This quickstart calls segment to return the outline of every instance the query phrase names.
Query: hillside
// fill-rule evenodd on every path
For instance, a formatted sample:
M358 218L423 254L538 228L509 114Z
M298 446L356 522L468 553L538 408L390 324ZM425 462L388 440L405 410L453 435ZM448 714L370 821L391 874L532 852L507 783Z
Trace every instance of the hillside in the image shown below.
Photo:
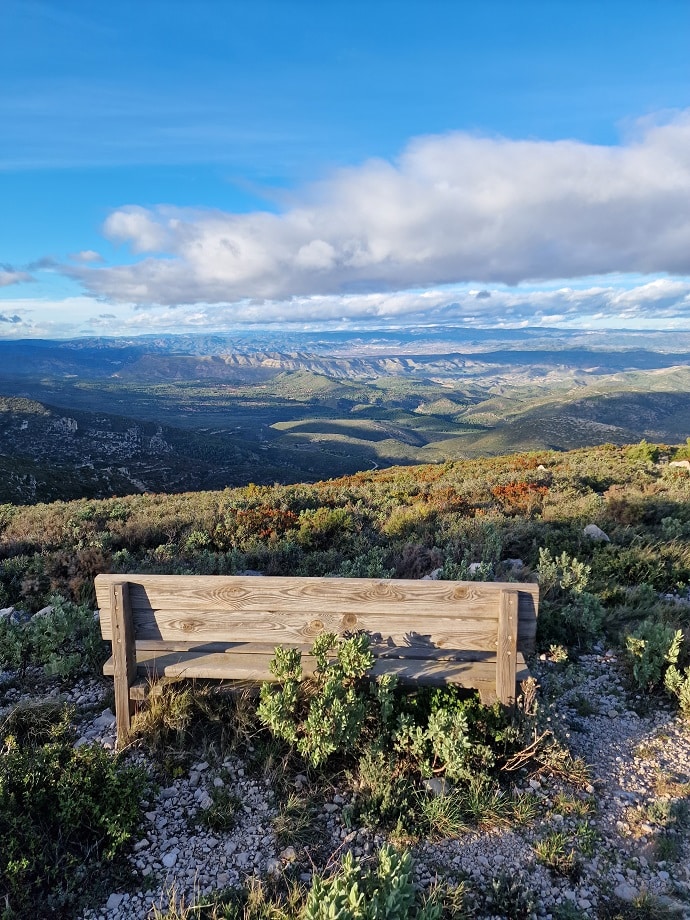
M605 446L381 469L321 482L25 505L0 504L0 781L0 894L18 916L231 920L304 920L309 897L328 903L342 875L370 897L366 872L382 844L394 844L404 856L394 857L383 890L405 891L409 910L429 896L440 920L487 920L492 917L621 920L690 917L690 735L690 542L690 444L671 449L644 442L627 447ZM111 682L99 676L104 650L92 612L94 575L100 572L237 573L540 581L538 656L529 664L541 688L527 686L516 713L482 707L472 695L357 684L336 698L338 715L355 738L318 763L289 741L308 732L308 718L281 735L251 693L237 694L183 682L160 689L140 711L133 744L115 756ZM300 706L317 706L319 726L331 714L327 684L302 685ZM8 405L51 425L52 414L37 404ZM355 862L327 881L345 851ZM356 432L363 441L386 433L365 425Z
M398 464L437 462L524 450L564 450L607 442L624 445L644 439L668 443L682 442L690 431L690 371L687 366L587 375L569 368L482 368L458 377L420 378L407 373L370 379L329 376L309 370L285 370L281 361L258 381L205 379L199 368L227 362L228 358L184 357L193 364L194 379L176 378L171 356L153 356L144 363L153 371L148 383L117 375L106 380L59 378L5 380L4 386L17 396L0 397L0 465L8 471L0 486L0 500L25 502L128 494L137 491L180 491L311 480ZM160 380L153 372L160 363Z

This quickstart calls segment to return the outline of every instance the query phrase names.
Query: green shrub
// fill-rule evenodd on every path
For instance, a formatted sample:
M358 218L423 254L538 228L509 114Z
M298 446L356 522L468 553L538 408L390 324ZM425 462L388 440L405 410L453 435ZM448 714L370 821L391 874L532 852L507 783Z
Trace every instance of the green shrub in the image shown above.
M422 904L414 886L411 856L407 852L399 853L388 847L383 847L378 853L376 866L368 870L356 863L350 852L346 855L338 871L330 878L315 876L303 910L300 914L300 920L396 920L442 920L442 906L435 897Z
M664 684L665 688L669 694L677 699L681 711L685 717L690 717L690 667L685 668L683 673L676 667L675 663L671 663L667 669L664 678Z
M552 644L562 644L566 646L589 647L601 634L605 613L599 599L593 594L585 590L589 582L591 567L563 551L559 556L554 557L549 549L540 548L538 574L542 595L538 625L540 645L546 647Z
M647 620L640 625L636 631L626 637L626 651L636 685L642 690L654 690L662 684L667 667L677 663L683 637L682 632L662 623Z
M25 622L12 622L8 617L0 621L0 667L18 670L23 673L29 665L43 667L49 676L72 677L82 672L98 672L106 656L106 645L101 638L99 626L90 608L67 601L58 594L50 598L52 611L39 617L35 616Z
M540 548L539 554L538 578L544 599L555 596L562 592L571 592L579 595L587 587L591 570L590 566L580 562L575 558L563 551L559 557L554 557L548 548Z
M267 682L262 685L258 713L261 720L276 736L294 745L300 754L313 766L321 765L333 752L351 750L361 738L362 727L369 707L367 688L362 685L362 680L374 661L365 634L340 641L334 634L323 633L315 640L311 652L317 662L313 681L302 681L301 652L297 649L276 648L270 667L279 682L278 686Z
M144 776L138 769L126 766L98 745L73 747L74 738L65 710L54 709L52 714L41 708L32 715L27 712L10 714L2 727L3 745L0 758L0 898L7 904L2 917L29 917L74 916L74 910L93 889L101 886L114 862L134 833L140 821L140 801L145 790Z
M656 445L648 443L644 438L638 444L629 446L624 453L629 460L639 460L650 463L656 463L659 458L659 449Z

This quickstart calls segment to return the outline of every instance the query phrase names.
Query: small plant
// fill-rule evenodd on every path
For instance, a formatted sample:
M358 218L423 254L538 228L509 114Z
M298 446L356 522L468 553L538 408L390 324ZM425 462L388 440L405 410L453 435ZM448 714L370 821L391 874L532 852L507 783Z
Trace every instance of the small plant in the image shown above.
M280 683L278 687L270 683L262 684L258 712L259 718L275 735L293 745L312 766L318 766L336 751L352 749L361 738L362 729L369 706L369 696L361 684L374 659L370 650L368 637L362 634L341 641L333 634L324 633L315 640L311 652L317 662L313 680L302 682L301 652L297 649L277 648L270 668Z
M572 842L567 833L560 831L555 831L548 834L534 845L535 852L540 861L545 865L555 874L574 879L579 875L579 865Z
M684 672L679 671L674 662L669 665L664 676L664 686L668 693L673 697L677 698L681 712L686 718L690 718L690 667L686 667Z
M435 896L422 903L414 884L411 858L408 852L400 853L388 847L384 847L378 852L376 865L366 870L348 852L337 872L330 878L315 876L303 910L300 914L300 920L386 920L442 920L442 907L439 896Z
M683 847L682 841L677 835L673 835L666 833L660 833L654 841L654 855L657 861L675 862L681 859Z
M317 810L311 800L305 795L292 792L281 805L278 813L273 820L273 829L279 846L284 847L288 845L299 846L305 846L315 842L319 836L319 831L316 824Z
M397 827L399 836L417 836L421 825L416 813L417 795L413 779L396 756L389 752L385 752L375 745L370 745L360 759L357 770L350 778L357 791L356 799L343 810L343 820L350 825L360 823L369 826Z
M555 813L565 816L584 818L588 817L594 812L595 808L594 800L590 797L584 798L561 792L554 796L553 803L553 809Z
M600 906L599 914L602 920L684 920L682 912L664 904L654 896L643 892L631 901L627 901L614 897L604 902Z
M198 814L197 823L215 832L225 832L231 830L235 825L241 802L237 795L226 787L214 788L210 791L211 803L209 808L203 810Z
M457 837L469 829L463 791L455 789L442 795L420 796L420 805L419 809L421 820L428 829L428 835L433 839L449 839Z
M513 920L529 920L537 906L537 900L535 892L523 883L521 876L502 871L492 879L490 887L484 896L484 906L491 915L509 918Z
M626 637L626 650L636 685L642 690L653 690L662 684L667 667L677 663L683 636L682 632L662 623L647 620L640 625L636 631Z
M567 662L569 657L567 649L563 645L557 644L550 644L547 655L547 660L548 660L555 664L563 664Z
M590 566L577 560L564 551L557 557L553 557L549 549L541 547L539 551L538 580L544 596L547 597L561 591L570 591L576 594L582 593L587 586L591 570Z
M573 695L570 704L578 715L584 718L598 713L599 711L598 707L587 697L580 693Z
M0 619L0 667L19 670L22 676L28 666L43 667L47 675L65 678L72 677L84 672L98 672L102 663L105 659L107 646L102 640L99 627L90 608L84 605L79 606L57 595L50 597L50 607L45 614L34 616L24 622L12 622L10 618Z

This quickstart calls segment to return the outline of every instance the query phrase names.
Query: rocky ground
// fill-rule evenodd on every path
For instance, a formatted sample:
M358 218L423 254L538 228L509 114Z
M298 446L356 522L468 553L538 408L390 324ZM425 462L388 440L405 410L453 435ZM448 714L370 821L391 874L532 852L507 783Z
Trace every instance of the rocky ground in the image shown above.
M553 916L594 917L601 901L613 897L630 902L643 893L654 895L684 918L690 918L690 728L669 707L628 693L617 656L601 651L567 666L539 663L542 706L548 709L556 729L567 738L573 753L582 756L592 768L592 786L577 791L550 777L521 777L521 787L540 802L539 818L518 829L466 833L458 839L421 843L413 851L419 884L427 887L439 878L466 882L481 904L492 891L493 907L484 916L510 917L517 899L532 916L545 920ZM368 854L383 841L369 831L346 826L341 816L348 795L334 787L319 806L319 846L310 848L277 840L273 820L280 806L267 779L234 756L218 764L200 760L145 805L145 826L129 857L138 882L134 891L112 891L99 908L85 912L83 920L120 920L150 917L154 906L165 907L171 897L188 903L217 889L240 885L247 876L291 872L307 882L314 864L335 863L349 847L358 855ZM78 744L97 741L112 750L115 739L113 712L103 706L111 688L106 681L81 682L63 696L81 712ZM235 825L229 831L210 830L201 819L219 795L236 808ZM0 698L3 709L22 698L21 691L7 688ZM296 789L306 791L307 777L297 776ZM134 748L127 756L144 763L144 755Z

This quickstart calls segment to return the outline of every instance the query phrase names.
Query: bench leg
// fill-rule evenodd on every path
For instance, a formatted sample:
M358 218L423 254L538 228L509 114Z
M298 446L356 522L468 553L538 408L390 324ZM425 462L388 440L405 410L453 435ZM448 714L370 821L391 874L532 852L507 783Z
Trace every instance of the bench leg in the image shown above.
M136 652L128 582L111 584L111 613L113 629L114 684L115 696L117 739L118 748L126 744L129 738L131 727L131 716L133 712L133 702L130 697L130 687L136 676Z
M496 691L499 700L505 705L514 705L516 689L516 670L518 619L518 594L513 591L502 591L500 597L500 604L498 624Z

